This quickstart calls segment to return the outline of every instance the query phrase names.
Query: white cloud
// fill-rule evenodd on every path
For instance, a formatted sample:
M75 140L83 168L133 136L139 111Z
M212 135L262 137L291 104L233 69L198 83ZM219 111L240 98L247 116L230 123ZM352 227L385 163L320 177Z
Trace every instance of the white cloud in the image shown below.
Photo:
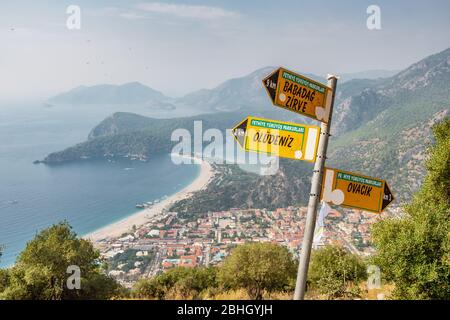
M119 16L125 19L133 20L144 19L145 17L141 15L134 12L121 12L123 13L119 13Z
M92 15L96 15L112 17L119 17L125 19L132 20L145 19L145 16L135 11L121 9L116 7L105 7L100 10L91 12Z
M171 15L178 17L185 18L189 18L207 20L213 20L227 18L235 18L241 16L238 12L226 10L219 7L196 5L172 4L163 3L157 2L153 2L149 3L140 3L136 5L137 9L147 12L157 13Z

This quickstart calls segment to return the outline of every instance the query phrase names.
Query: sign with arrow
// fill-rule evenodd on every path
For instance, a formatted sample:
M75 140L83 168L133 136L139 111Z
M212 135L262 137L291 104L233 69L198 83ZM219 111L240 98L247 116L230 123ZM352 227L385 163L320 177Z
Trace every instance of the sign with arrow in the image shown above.
M320 127L301 124L297 124L253 117L248 117L233 128L232 133L235 139L242 148L246 151L261 152L280 157L306 161L311 162L315 162L320 132Z
M377 213L381 213L394 199L386 181L380 179L374 178L337 169L325 168L322 186L321 199L326 202L334 204L373 212Z
M262 80L266 90L274 105L315 119L327 123L329 118L332 99L332 89L322 84L304 76L294 73L283 68L280 68Z

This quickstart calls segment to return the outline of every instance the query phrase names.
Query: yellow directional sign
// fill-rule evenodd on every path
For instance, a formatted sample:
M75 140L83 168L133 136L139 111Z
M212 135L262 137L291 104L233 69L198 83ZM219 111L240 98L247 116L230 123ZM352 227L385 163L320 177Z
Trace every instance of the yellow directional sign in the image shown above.
M315 119L323 122L328 123L329 116L332 99L332 89L320 83L301 75L294 73L283 68L279 68L262 81L274 105L284 108L289 110Z
M321 198L323 201L338 205L365 210L377 213L381 213L394 199L394 198L385 180L374 178L337 169L325 168L323 178Z
M297 124L253 117L248 117L233 128L232 133L238 143L246 151L261 152L285 158L314 162L316 158L317 149L320 132L320 127L301 124Z

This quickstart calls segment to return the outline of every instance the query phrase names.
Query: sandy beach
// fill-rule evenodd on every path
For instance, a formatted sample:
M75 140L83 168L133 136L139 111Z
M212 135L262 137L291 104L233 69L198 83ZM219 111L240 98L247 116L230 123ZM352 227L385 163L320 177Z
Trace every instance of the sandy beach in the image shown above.
M161 213L164 209L168 209L173 203L187 198L194 192L204 189L210 181L213 176L213 170L209 162L196 159L195 158L195 163L200 163L200 174L192 183L177 193L153 205L119 221L113 223L86 235L82 238L88 239L94 242L97 242L103 239L108 239L120 237L124 233L129 231L134 225L137 227L144 225L150 218Z

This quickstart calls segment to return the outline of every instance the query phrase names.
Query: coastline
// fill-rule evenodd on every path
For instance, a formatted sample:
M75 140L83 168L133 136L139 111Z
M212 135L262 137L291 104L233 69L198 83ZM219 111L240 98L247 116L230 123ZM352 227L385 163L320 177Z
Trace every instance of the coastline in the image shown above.
M85 235L82 238L89 240L95 243L103 240L117 238L123 234L131 230L134 224L137 227L141 226L148 222L149 219L159 214L163 211L167 209L176 202L190 197L192 193L204 189L212 179L214 172L211 165L208 161L193 158L194 162L200 164L200 174L193 182L178 192L155 204L148 208L146 208L116 222L110 224Z

